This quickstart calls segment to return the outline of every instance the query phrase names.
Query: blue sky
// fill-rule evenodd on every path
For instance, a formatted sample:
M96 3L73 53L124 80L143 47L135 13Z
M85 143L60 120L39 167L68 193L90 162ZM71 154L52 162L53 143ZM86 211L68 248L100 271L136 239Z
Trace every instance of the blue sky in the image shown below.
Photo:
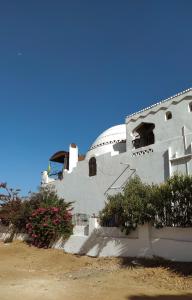
M40 172L47 168L49 157L58 150L66 150L71 142L77 143L82 154L86 152L93 140L104 130L114 125L124 123L125 117L129 114L192 86L192 53L192 20L191 15L192 1L163 0L159 1L137 0L93 0L52 1L46 0L22 1L0 1L0 106L1 116L0 181L6 181L8 185L17 188L21 188L23 196L30 190L35 191L40 183Z

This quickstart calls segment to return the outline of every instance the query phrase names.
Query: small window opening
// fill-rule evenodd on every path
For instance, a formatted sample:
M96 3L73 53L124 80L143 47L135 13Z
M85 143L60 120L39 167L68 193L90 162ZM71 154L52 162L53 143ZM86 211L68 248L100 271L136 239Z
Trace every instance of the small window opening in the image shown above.
M172 119L172 113L170 111L166 112L166 116L165 114L166 120L168 120Z
M91 159L90 157L89 164L89 176L95 176L97 172L97 166L96 159L97 158L93 157Z
M153 131L155 127L156 126L152 123L141 123L134 131L133 133L135 138L134 139L132 142L135 149L142 147L148 146L149 145L154 144L155 140L155 137Z
M189 104L189 112L192 112L192 102L190 103Z

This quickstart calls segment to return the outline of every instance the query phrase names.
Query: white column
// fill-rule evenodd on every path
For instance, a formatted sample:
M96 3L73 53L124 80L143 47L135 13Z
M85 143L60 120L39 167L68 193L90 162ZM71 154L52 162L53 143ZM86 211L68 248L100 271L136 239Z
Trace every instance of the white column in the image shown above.
M44 171L40 174L42 174L41 177L41 183L43 184L47 184L48 182L48 175L47 171Z
M74 144L70 144L69 149L69 173L71 173L74 167L75 168L77 166L78 158L78 149L77 145Z
M169 167L169 176L170 178L173 174L172 173L172 163L171 165L172 151L170 146L168 149L168 153Z

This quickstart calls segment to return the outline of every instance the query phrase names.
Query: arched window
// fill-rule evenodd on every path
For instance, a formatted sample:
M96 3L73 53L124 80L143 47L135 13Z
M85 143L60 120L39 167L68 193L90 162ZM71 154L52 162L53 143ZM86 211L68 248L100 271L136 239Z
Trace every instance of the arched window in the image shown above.
M169 110L167 113L166 111L165 119L168 120L172 119L172 114Z
M190 103L189 104L189 112L192 112L192 102Z
M97 166L96 159L97 158L93 157L91 159L90 157L89 164L89 176L95 176L97 172Z

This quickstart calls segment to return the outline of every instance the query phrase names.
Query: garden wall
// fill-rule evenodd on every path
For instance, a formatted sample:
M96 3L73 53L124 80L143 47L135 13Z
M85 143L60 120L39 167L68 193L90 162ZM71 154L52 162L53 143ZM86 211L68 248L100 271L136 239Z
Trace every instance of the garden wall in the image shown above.
M168 227L160 229L156 229L148 224L139 227L128 235L123 234L118 228L112 227L100 227L97 222L97 218L90 218L88 226L75 226L73 234L66 242L62 238L53 244L53 248L62 249L68 253L83 254L91 256L100 256L143 257L150 258L156 256L175 261L192 261L192 228L180 228ZM0 239L3 240L8 236L8 228L4 227L0 227ZM22 240L26 238L26 235L22 234L17 234L14 238Z
M2 240L4 241L8 239L11 235L10 230L10 228L2 225L0 225L0 241ZM28 235L24 233L18 233L14 235L13 239L15 240L19 240L23 241L27 239L28 237Z
M81 234L78 228L78 234L74 233L67 241L63 241L60 239L53 247L64 249L66 252L80 254L85 254L91 256L100 256L143 257L150 258L156 256L175 261L192 261L192 228L180 228L168 227L160 229L157 229L147 224L138 227L135 231L131 232L128 236L122 233L118 228L112 227L99 227L95 218L91 218L89 224L89 235ZM81 228L82 233L85 229Z
M150 229L151 234L150 236L151 246L153 253L153 255L158 256L177 261L192 261L192 228L180 228L168 227L160 229L156 229L152 227Z

